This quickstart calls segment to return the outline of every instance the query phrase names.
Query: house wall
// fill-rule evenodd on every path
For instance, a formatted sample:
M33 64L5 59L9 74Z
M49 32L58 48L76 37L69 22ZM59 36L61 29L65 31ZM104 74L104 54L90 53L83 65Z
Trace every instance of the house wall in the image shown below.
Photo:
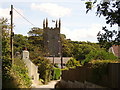
M34 84L38 84L39 83L39 79L38 66L35 65L30 61L29 56L29 52L26 50L24 50L23 53L23 60L25 64L28 69L28 72L29 76L31 79L33 83Z
M120 58L120 45L113 45L111 48L112 53L119 58Z

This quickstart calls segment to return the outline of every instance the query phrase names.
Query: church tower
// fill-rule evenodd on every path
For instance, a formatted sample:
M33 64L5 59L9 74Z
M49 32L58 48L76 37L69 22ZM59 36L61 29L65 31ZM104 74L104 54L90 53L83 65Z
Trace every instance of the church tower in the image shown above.
M61 22L59 18L59 23L57 19L55 22L55 27L54 28L52 27L48 27L48 19L47 18L43 20L43 36L44 44L44 48L47 53L47 56L54 56L52 55L56 56L60 56L61 50L61 45L60 36L60 32Z

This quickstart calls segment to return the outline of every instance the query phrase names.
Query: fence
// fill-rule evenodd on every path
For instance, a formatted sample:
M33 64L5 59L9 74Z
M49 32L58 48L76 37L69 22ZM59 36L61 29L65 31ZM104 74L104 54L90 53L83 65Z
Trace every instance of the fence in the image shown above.
M104 87L113 88L120 88L119 84L120 82L120 63L109 63L107 66L107 73L103 75L102 75L100 80L95 82L95 76L93 72L93 67L92 69L89 65L87 66L78 67L75 69L63 70L62 73L62 80L67 81L77 81L85 83L83 82L87 81Z

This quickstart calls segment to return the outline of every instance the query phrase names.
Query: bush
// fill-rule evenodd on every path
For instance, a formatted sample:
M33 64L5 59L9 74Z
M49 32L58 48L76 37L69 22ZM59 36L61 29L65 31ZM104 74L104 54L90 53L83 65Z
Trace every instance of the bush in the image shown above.
M11 75L13 75L17 82L19 88L30 88L31 87L31 83L32 83L28 75L28 72L26 68L21 68L23 67L19 66L14 65L12 68L11 73Z
M32 83L28 75L28 71L26 66L25 68L25 65L23 61L17 58L15 58L14 61L15 61L13 66L12 67L10 71L11 80L10 81L10 87L8 84L9 88L31 88L31 85Z
M60 79L61 73L61 69L59 68L54 68L53 73L53 80L57 80Z
M44 84L45 84L50 81L52 76L51 75L53 69L53 65L51 64L49 60L43 57L39 57L37 58L33 60L32 59L33 63L35 63L38 67L38 72L40 73L39 77L40 75L40 78L44 80Z
M85 55L89 54L91 50L92 51L96 49L94 45L94 48L92 45L84 44L75 44L73 50L72 49L73 56L76 60L80 60L80 61L85 59Z
M108 74L108 63L118 63L118 61L108 60L93 60L89 63L93 63L92 64L93 73L92 71L93 75L92 80L94 83L99 83L99 80L100 82L103 76Z
M76 60L73 58L72 58L67 62L66 67L68 68L73 67L80 66L80 62Z
M101 51L94 50L96 51L91 51L87 56L86 54L86 58L83 62L82 60L82 64L86 63L92 60L116 60L118 58L111 53L104 51L106 50L99 50Z

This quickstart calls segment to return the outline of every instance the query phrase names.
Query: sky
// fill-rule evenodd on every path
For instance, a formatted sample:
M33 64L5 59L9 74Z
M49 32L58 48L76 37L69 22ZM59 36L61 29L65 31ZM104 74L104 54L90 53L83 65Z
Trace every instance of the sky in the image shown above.
M86 12L85 2L90 0L0 0L0 17L3 17L8 18L8 19L10 23L10 13L9 15L10 10L10 6L13 5L13 8L16 10L13 10L13 22L15 26L13 31L14 31L15 34L29 35L27 34L31 29L32 27L36 27L43 28L43 20L46 18L48 18L48 26L51 27L55 27L55 23L51 21L54 20L59 20L60 17L61 21L61 33L66 35L66 38L75 41L83 41L98 42L97 39L97 33L100 31L102 31L102 27L105 26L106 26L105 19L102 15L101 17L96 16L95 11L96 13L96 8L94 5L92 10L87 15ZM30 23L28 22L20 16L17 12L18 12L28 20L32 23ZM117 29L115 26L114 29ZM107 25L108 27L110 26L108 25Z

